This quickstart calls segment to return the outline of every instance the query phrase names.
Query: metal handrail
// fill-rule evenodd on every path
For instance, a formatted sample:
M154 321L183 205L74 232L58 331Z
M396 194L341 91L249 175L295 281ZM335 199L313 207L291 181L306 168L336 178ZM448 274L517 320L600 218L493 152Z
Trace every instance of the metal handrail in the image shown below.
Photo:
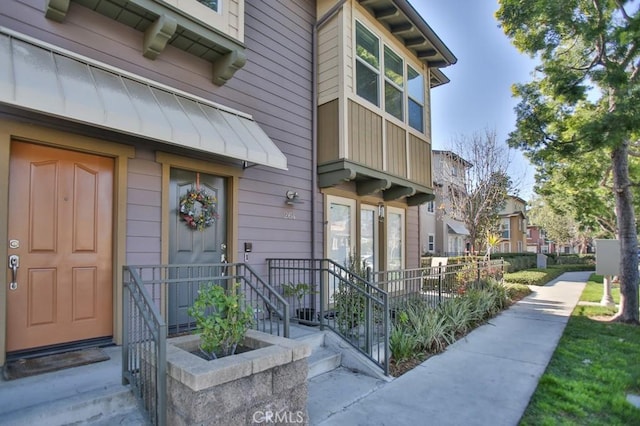
M330 259L267 259L269 274L269 282L272 287L283 292L286 284L304 283L309 285L310 291L301 301L292 300L290 306L294 309L305 309L305 305L316 308L320 313L312 318L298 318L299 322L315 324L329 328L388 374L389 368L389 310L387 293L352 271Z
M134 394L148 416L152 424L162 426L166 425L166 344L167 326L157 307L148 293L140 277L136 271L124 265L123 272L123 333L122 356L122 381L123 385L129 384Z

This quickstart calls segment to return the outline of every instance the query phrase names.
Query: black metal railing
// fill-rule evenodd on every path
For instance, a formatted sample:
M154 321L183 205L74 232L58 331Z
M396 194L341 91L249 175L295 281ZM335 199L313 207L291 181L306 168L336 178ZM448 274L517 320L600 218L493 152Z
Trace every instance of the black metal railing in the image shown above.
M501 281L504 274L504 260L478 260L466 263L433 266L429 267L391 271L371 272L371 282L387 292L392 311L415 299L420 299L428 305L434 307L446 300L462 295L469 289L481 287L488 277Z
M194 319L188 315L188 309L196 298L199 289L212 284L226 286L239 282L245 304L252 309L254 316L253 328L260 331L285 337L289 337L289 307L285 298L266 283L245 263L222 263L216 264L124 266L123 271L124 292L123 297L123 382L131 384L134 392L148 413L153 424L164 425L166 421L166 335L178 335L194 331L196 327Z
M327 327L335 332L388 374L389 362L389 310L387 293L338 263L328 259L267 259L269 274L269 284L282 294L289 294L292 319L304 324L317 324L323 327ZM301 285L308 290L299 298L286 289Z
M123 270L123 321L122 372L123 384L129 384L134 394L149 417L152 424L165 426L166 422L166 344L167 326L157 306L146 289L138 272L125 266Z

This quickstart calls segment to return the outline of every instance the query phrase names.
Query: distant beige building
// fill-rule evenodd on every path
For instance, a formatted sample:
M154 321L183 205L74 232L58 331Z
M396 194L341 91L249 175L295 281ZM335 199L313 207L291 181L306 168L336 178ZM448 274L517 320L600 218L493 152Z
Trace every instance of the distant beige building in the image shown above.
M423 254L430 254L455 256L464 254L467 249L467 240L469 233L461 217L455 215L450 202L446 196L451 191L466 191L466 171L473 165L452 151L433 150L433 171L435 192L436 196L435 200L421 206L420 210L421 230L420 240Z
M500 218L500 232L501 240L498 250L501 252L524 252L527 248L527 234L526 211L526 201L516 196L509 196L504 207L499 214Z

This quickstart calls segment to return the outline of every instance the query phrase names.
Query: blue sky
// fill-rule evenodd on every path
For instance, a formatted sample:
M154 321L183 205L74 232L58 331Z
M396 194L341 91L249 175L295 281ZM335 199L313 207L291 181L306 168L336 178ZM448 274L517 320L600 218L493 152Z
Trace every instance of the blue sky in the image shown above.
M499 141L505 141L508 135L515 127L515 114L513 110L519 100L511 96L511 86L515 83L523 83L530 80L535 63L528 55L522 54L514 47L499 27L494 15L498 7L497 1L485 0L410 0L410 2L459 60L457 64L441 70L452 80L449 84L434 89L432 93L432 136L435 149L448 149L457 135L468 135L488 128L496 130ZM517 180L521 180L520 196L526 200L531 197L535 171L519 151L514 151L511 174Z

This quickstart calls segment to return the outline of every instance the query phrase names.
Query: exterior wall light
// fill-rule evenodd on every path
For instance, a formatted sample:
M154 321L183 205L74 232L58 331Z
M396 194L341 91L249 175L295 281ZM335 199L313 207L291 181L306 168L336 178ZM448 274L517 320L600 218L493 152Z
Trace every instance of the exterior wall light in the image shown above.
M300 204L303 202L299 200L299 195L296 191L290 190L288 190L285 195L286 199L286 204L291 205L296 204Z
M378 206L378 218L380 222L383 222L385 217L385 207L383 203L379 203Z

